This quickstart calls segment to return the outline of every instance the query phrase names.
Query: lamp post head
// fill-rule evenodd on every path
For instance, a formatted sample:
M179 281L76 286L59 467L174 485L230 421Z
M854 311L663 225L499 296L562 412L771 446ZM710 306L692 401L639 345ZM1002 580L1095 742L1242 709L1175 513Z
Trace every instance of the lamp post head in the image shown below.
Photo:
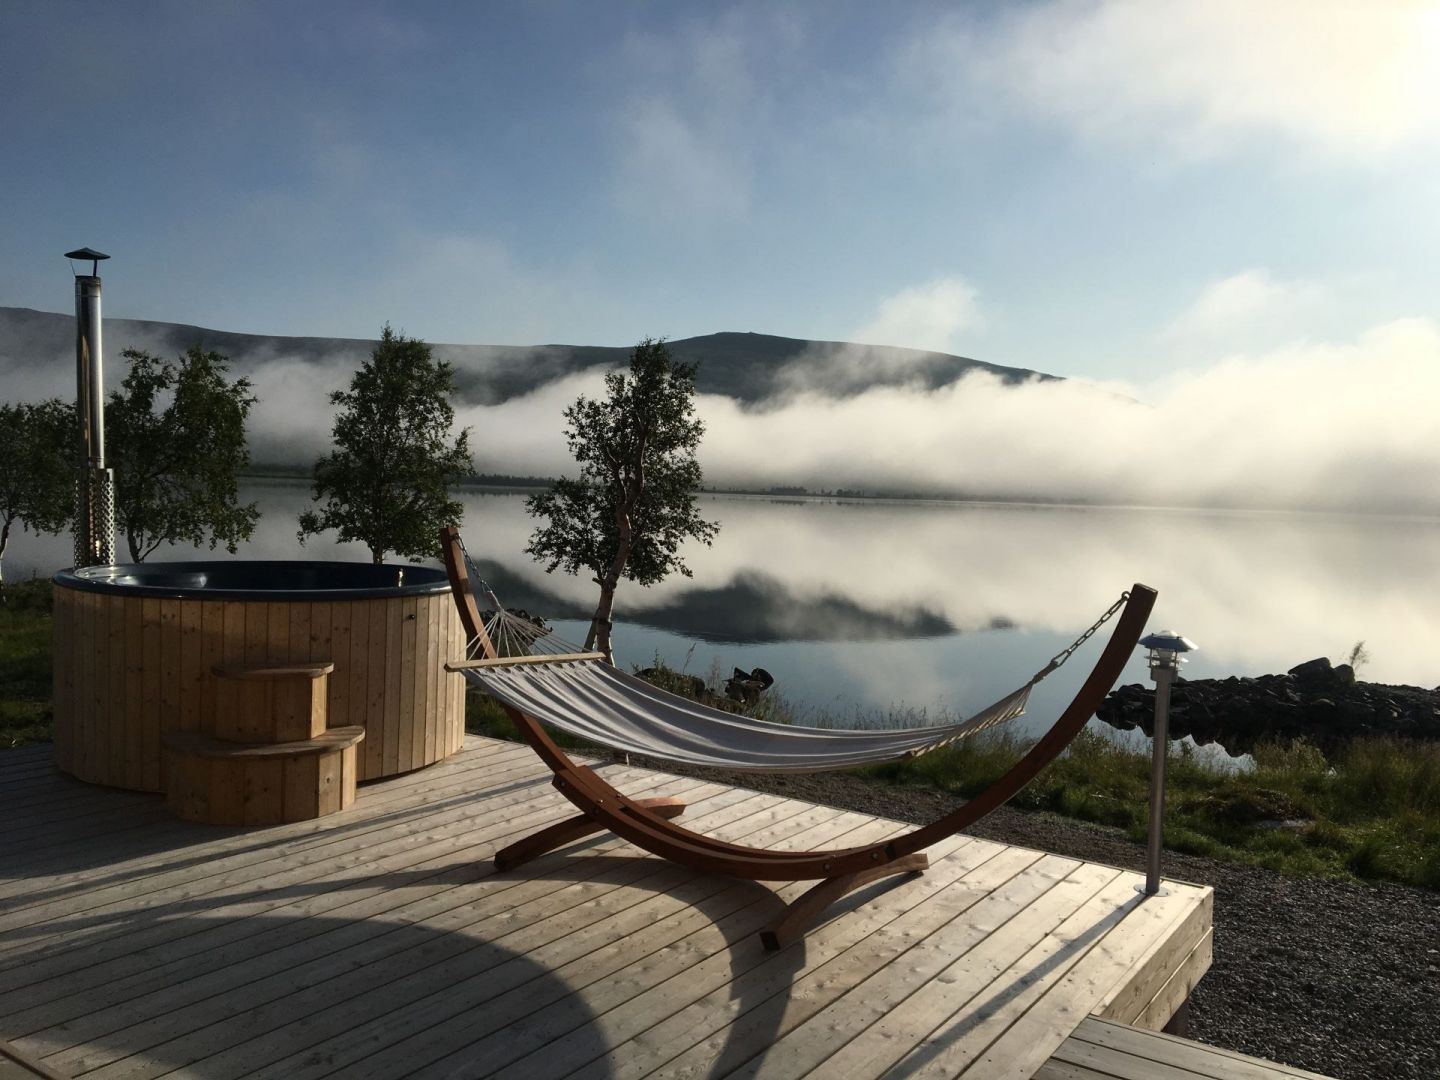
M92 260L91 276L97 276L98 261L110 258L107 254L102 253L88 247L84 247L64 254L67 259Z
M1148 650L1148 659L1152 672L1156 670L1177 670L1178 664L1187 662L1180 654L1198 649L1192 641L1170 630L1165 630L1145 636L1139 641L1138 645Z

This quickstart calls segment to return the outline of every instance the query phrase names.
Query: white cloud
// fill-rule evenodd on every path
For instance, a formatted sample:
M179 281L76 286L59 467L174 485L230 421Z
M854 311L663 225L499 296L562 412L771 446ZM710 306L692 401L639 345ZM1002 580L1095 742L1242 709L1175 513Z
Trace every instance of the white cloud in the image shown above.
M624 209L641 216L658 216L670 222L704 219L734 220L743 217L750 207L752 175L746 155L719 131L715 122L683 114L677 103L660 99L632 100L623 118L616 197Z
M763 478L772 483L1042 497L1151 504L1437 512L1440 498L1440 325L1414 318L1378 326L1349 343L1292 346L1215 363L1132 392L1148 406L1076 381L1031 382L1014 387L979 371L936 391L887 386L838 400L811 393L798 395L782 408L748 412L729 399L707 398L703 406L708 429L702 451L707 477L719 482Z
M1160 143L1185 156L1224 153L1243 140L1279 136L1292 144L1342 156L1359 157L1435 137L1440 129L1440 10L1431 2L1323 0L1054 0L981 27L973 20L955 20L915 41L905 58L945 95L967 97L980 87L997 88L1035 111L1060 118L1088 137Z
M960 347L958 334L981 326L981 318L975 289L959 277L948 277L902 290L882 302L876 315L850 335L853 340L868 344L897 346L941 352L956 352Z
M961 278L947 277L904 289L882 300L872 318L846 335L845 342L814 342L777 374L787 396L815 392L825 397L841 396L862 390L876 381L924 382L936 359L931 353L956 353L960 350L959 335L982 325L976 290Z
M739 220L750 211L754 181L754 146L765 137L765 106L750 66L757 51L774 46L776 40L733 14L689 25L671 37L631 34L619 62L644 76L619 110L616 156L615 196L622 208L639 216L662 219L666 224Z
M1286 331L1324 300L1325 290L1312 282L1276 280L1265 268L1251 268L1211 283L1205 287L1193 303L1172 321L1162 336L1171 340L1211 340L1237 334L1265 334Z
M563 411L581 395L596 399L604 396L604 370L592 368L542 385L530 393L493 406L476 406L457 409L457 427L472 427L477 468L482 472L548 476L575 475L576 466L565 443Z

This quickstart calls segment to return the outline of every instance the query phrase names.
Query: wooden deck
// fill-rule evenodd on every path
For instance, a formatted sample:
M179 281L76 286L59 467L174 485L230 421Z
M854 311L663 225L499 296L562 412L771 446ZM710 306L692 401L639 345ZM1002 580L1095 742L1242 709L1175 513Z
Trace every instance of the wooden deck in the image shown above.
M934 847L930 872L856 893L803 941L775 954L763 951L756 931L799 891L694 874L603 836L500 875L488 863L495 848L570 812L528 748L469 737L462 753L425 770L364 786L353 808L327 818L261 829L211 827L171 820L160 796L89 787L53 771L47 747L0 754L0 1037L62 1075L96 1077L412 1077L879 1076L1033 1077L1092 1014L1159 1027L1209 963L1210 889L1167 882L1161 897L1142 899L1133 873L960 836ZM691 805L683 820L717 836L746 843L803 847L860 844L901 830L893 821L614 764L601 770L630 794L682 796Z

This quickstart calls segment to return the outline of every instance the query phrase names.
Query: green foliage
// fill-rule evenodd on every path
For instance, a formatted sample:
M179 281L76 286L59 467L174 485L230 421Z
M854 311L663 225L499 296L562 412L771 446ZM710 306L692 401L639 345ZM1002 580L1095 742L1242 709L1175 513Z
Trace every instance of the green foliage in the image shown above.
M348 390L331 394L331 403L340 407L332 431L335 450L316 462L312 500L322 505L301 515L299 538L333 529L341 541L365 543L375 563L382 562L387 552L418 559L438 556L438 529L460 522L464 507L448 496L451 487L473 471L467 429L452 440L454 375L451 365L433 359L429 344L393 332L387 323L372 357L355 373Z
M1414 811L1440 818L1440 744L1433 742L1420 743L1394 738L1370 738L1354 741L1339 755L1335 765L1334 788L1341 795L1345 806L1352 808L1357 820L1375 814L1397 814Z
M1332 763L1307 742L1265 744L1255 750L1253 771L1231 771L1185 751L1173 752L1168 760L1165 843L1172 850L1263 866L1285 873L1386 879L1428 888L1440 888L1440 744L1384 738L1355 739ZM1064 755L1041 773L1011 804L1021 809L1044 810L1122 829L1135 841L1144 842L1147 827L1150 756L1084 730ZM986 733L908 761L866 770L871 777L893 783L920 783L970 797L989 786L1029 749L1010 733Z
M107 462L115 471L115 505L117 526L127 541L131 561L141 562L163 543L222 544L232 554L251 535L259 515L255 503L238 503L238 476L249 463L244 424L255 401L248 379L229 380L227 357L195 345L174 363L133 348L122 352L130 367L119 391L111 394L107 408Z
M605 398L596 401L583 396L565 410L567 444L580 469L579 479L560 479L550 490L526 500L528 513L547 522L534 531L526 550L550 572L560 569L573 575L588 570L601 591L588 640L608 655L612 652L609 631L615 590L621 577L645 585L654 585L673 572L691 575L678 551L682 542L691 538L710 545L719 525L701 519L694 502L703 476L695 455L704 429L694 414L695 368L674 362L662 341L645 339L632 352L628 372L607 373Z
M74 452L77 432L75 408L57 399L35 404L0 404L0 568L14 526L37 533L59 533L69 522L73 512L75 479Z
M52 587L47 579L21 581L7 587L5 604L0 606L0 750L49 741L52 729L51 608Z

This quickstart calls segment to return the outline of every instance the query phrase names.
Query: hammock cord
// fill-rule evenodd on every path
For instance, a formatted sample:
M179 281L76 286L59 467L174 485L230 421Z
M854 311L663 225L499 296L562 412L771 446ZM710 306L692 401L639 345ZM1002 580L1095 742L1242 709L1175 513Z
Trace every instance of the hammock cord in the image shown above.
M580 646L561 637L542 618L517 614L507 610L480 572L460 539L460 549L470 577L492 609L488 614L482 612L483 626L498 656L507 658L534 655L574 653L583 651ZM478 653L479 637L468 640L466 655L473 658Z

